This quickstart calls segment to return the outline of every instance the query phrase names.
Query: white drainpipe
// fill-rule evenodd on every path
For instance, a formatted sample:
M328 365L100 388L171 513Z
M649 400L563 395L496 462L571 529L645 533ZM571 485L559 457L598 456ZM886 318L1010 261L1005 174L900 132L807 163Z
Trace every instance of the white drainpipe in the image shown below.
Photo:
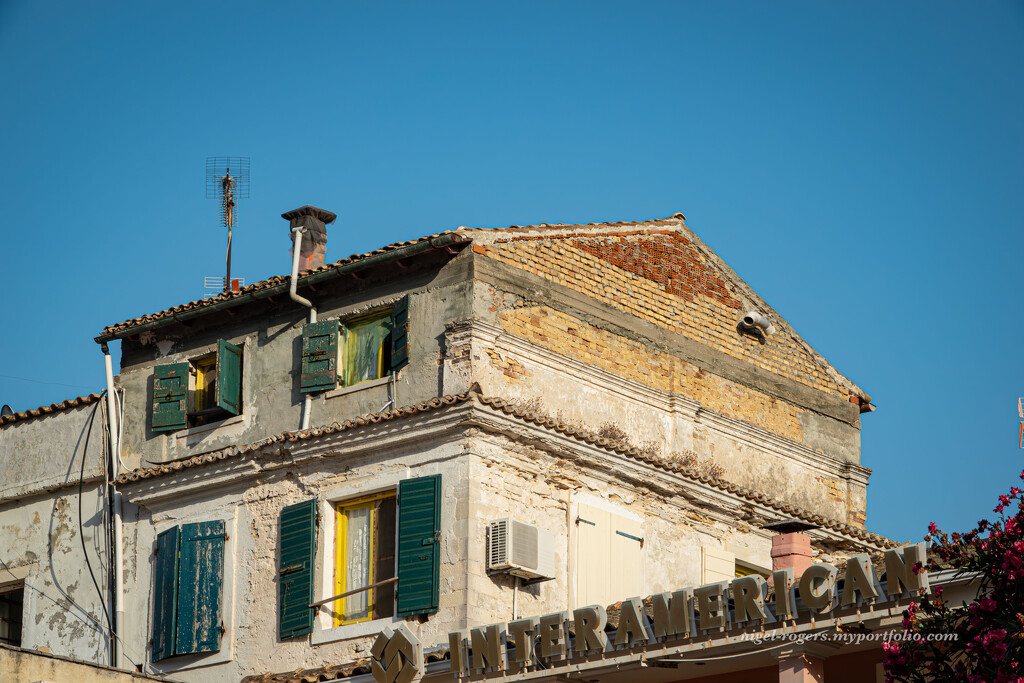
M109 473L110 484L113 489L113 505L114 539L110 561L114 570L114 612L113 633L111 637L111 646L116 654L114 664L117 668L123 668L123 657L122 648L117 645L119 634L123 632L125 620L123 563L122 559L123 547L123 523L121 494L113 485L119 473L120 447L119 417L116 400L111 357L108 346L104 343L101 347L104 354L107 394L107 410L111 449Z
M293 235L293 252L291 278L289 295L292 300L309 308L309 323L317 323L317 312L311 301L297 294L297 281L301 247L302 235L306 228L296 227L292 229ZM304 400L300 429L304 430L309 428L312 403L312 397L307 393Z

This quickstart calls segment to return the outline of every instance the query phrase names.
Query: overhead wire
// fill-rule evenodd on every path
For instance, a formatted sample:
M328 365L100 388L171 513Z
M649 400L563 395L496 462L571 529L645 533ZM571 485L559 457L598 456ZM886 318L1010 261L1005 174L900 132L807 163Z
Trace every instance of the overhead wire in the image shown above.
M98 401L94 406L90 416L82 452L78 490L78 514L79 536L83 552L88 570L99 599L100 606L102 610L110 632L114 632L113 627L108 609L94 572L86 545L84 532L83 513L84 476L90 438L96 414L101 403ZM106 392L101 393L101 398Z

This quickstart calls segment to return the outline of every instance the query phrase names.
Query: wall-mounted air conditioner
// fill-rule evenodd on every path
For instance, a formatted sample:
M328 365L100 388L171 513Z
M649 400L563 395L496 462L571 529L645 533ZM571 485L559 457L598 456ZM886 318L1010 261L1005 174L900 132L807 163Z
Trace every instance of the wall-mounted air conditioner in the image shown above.
M493 573L506 573L530 580L554 579L554 534L549 530L539 528L510 518L492 521L487 527L487 571Z

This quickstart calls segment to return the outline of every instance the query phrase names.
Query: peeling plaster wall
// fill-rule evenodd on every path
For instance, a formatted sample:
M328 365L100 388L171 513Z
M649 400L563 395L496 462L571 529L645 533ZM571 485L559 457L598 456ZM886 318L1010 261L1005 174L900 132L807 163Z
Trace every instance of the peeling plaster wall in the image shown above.
M230 538L226 548L224 595L225 635L221 651L209 655L172 657L151 667L193 683L212 683L270 671L286 671L347 662L366 656L374 636L384 624L406 623L427 647L447 642L448 631L512 619L514 584L509 576L489 576L486 570L486 525L506 516L550 530L554 536L555 580L519 589L519 616L529 616L575 607L575 506L583 496L613 505L642 520L642 595L700 584L702 548L727 550L746 563L770 568L770 533L758 528L746 506L730 496L686 494L662 469L566 439L529 424L480 422L469 402L455 408L374 425L350 433L301 441L252 459L230 460L124 486L124 495L135 504L126 516L126 545L135 548L125 567L131 651L149 656L153 597L153 551L156 534L173 525L224 518ZM316 498L321 517L317 538L315 597L332 595L333 503L392 488L405 478L442 474L440 610L426 618L388 619L333 629L328 612L321 609L313 635L278 641L277 628L280 513L284 506ZM837 562L847 551L818 545L819 559Z
M269 311L240 311L234 315L213 316L186 329L157 330L123 342L120 381L126 396L123 456L129 468L170 461L236 444L250 443L287 430L299 430L305 394L300 390L302 329L309 311L285 298ZM471 281L467 279L465 259L443 264L435 259L417 268L408 267L400 281L393 278L393 271L327 283L313 292L304 292L317 305L319 320L352 318L387 309L404 296L410 295L409 316L410 361L392 384L370 382L349 390L314 395L311 427L382 410L390 404L407 405L438 395L440 388L440 360L445 321L469 317ZM243 347L242 415L225 420L218 428L196 428L174 432L152 432L150 422L153 398L153 372L156 365L189 361L215 351L218 338Z
M486 523L507 516L555 532L555 579L519 590L519 615L537 615L581 606L575 598L576 573L588 570L576 562L575 520L577 503L598 499L642 520L642 596L701 583L701 548L727 549L748 564L771 567L769 533L752 528L738 520L738 510L730 514L737 518L734 524L722 524L680 496L668 496L580 462L555 457L539 449L504 437L487 435L471 439L471 464L469 568L472 599L471 623L477 625L512 619L513 582L510 577L486 575ZM616 597L616 601L635 596L623 594Z
M158 501L139 502L137 519L127 520L126 539L136 548L130 566L126 568L127 604L135 606L128 616L132 648L150 657L148 641L152 630L153 570L152 557L156 534L176 524L217 519L233 520L234 546L226 549L225 615L230 621L220 652L202 656L176 656L151 665L152 669L195 683L238 680L245 675L346 661L366 656L372 637L344 637L344 630L332 634L301 637L281 642L277 630L279 547L279 517L284 506L316 497L321 514L317 537L316 596L325 598L333 575L323 573L333 558L333 546L328 544L334 522L329 501L357 497L371 491L394 488L401 479L442 474L440 611L421 623L419 618L397 619L394 623L406 622L427 642L443 642L451 623L465 623L469 597L465 568L468 488L471 480L463 443L453 442L395 449L377 448L357 454L327 454L301 464L289 464L286 457L270 465L257 478L239 477L231 484L212 490L205 487L201 476L189 483L176 486L173 494ZM327 609L316 619L316 632L328 632L331 626ZM391 619L355 626L375 632Z
M102 434L105 415L99 403L10 424L0 428L0 472L4 473L0 495L0 589L24 582L22 648L48 648L52 654L103 664L110 663L105 616L86 563L86 552L105 602L109 602L107 522L102 477ZM83 457L86 465L79 518L78 480ZM91 434L87 424L96 411Z
M621 435L637 446L654 448L665 458L677 461L691 452L702 466L721 466L724 479L760 491L830 518L863 526L866 518L866 487L870 471L860 465L859 419L847 415L853 407L828 397L851 424L703 369L695 361L670 353L639 335L603 327L591 316L573 315L531 302L526 296L478 280L474 296L474 318L448 325L444 375L446 392L472 379L480 384L485 395L502 396L526 407L595 432L610 428L609 435ZM769 372L757 370L766 382L772 382Z

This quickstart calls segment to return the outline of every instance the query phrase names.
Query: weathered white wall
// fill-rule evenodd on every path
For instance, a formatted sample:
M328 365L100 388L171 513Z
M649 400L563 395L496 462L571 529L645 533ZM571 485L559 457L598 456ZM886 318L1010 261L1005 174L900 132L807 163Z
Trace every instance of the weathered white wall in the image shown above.
M202 476L176 486L159 487L157 499L125 493L139 502L137 518L130 522L126 537L136 550L126 570L128 604L135 606L128 618L133 647L147 652L152 626L153 580L152 556L156 534L171 525L217 519L228 519L235 530L226 548L225 621L228 629L220 652L208 655L174 657L151 665L153 670L167 672L195 683L235 680L250 674L353 660L366 654L371 636L351 638L348 632L375 633L385 624L410 623L428 643L445 641L448 624L464 622L468 602L465 569L466 509L468 462L463 443L453 442L391 447L379 446L329 453L291 465L288 458L273 462L256 478L243 475L207 489ZM331 630L328 610L321 610L314 635L279 642L277 634L279 547L279 520L282 507L316 497L324 514L318 530L316 595L327 598L331 577L323 575L333 551L328 500L357 497L378 489L394 487L399 480L441 473L443 479L440 611L425 621L390 619Z
M305 394L300 391L302 329L309 310L288 301L274 311L257 316L216 316L189 329L188 335L160 330L124 342L119 383L126 393L123 456L128 467L148 466L234 445L250 443L289 430L299 430ZM406 271L402 282L380 277L330 283L314 294L306 292L317 304L319 320L345 319L387 309L409 293L410 361L393 383L368 382L348 390L314 395L311 427L383 410L392 399L399 407L438 396L441 348L445 322L470 316L470 280L451 274L461 272L462 264L454 262L439 270L437 265L415 272ZM153 432L150 427L154 366L188 361L214 351L219 338L243 348L242 415L226 419L218 428L201 427L173 432Z
M0 643L0 681L15 683L43 683L72 681L76 683L137 683L162 680L143 675L84 663L54 656L50 654L8 647Z
M144 651L151 633L153 544L157 533L169 525L216 519L227 519L232 537L227 549L225 596L226 634L221 653L171 658L152 667L198 683L239 679L246 675L347 662L365 656L375 634L386 624L407 623L427 647L447 642L448 631L512 619L514 582L510 577L486 574L486 523L508 516L552 531L555 539L555 580L519 589L518 616L536 615L576 607L574 545L576 503L607 504L641 519L642 595L701 584L701 551L704 546L728 551L750 564L770 567L770 533L744 524L740 505L729 501L697 506L689 498L646 483L644 467L652 481L659 476L652 468L590 447L567 452L565 443L542 447L548 440L543 428L523 426L521 435L454 425L452 415L471 406L466 403L446 415L445 411L292 444L287 452L198 468L124 487L126 495L139 505L137 519L130 520L127 539L136 549L126 568L132 649ZM315 497L324 515L318 535L316 596L330 595L330 501L354 497L392 486L402 479L440 473L443 478L440 611L426 619L390 619L332 629L324 610L313 635L280 642L277 637L279 515L284 506Z
M556 343L546 347L533 343L522 330L512 328L500 319L501 311L513 311L531 304L525 297L478 281L474 290L474 317L448 326L444 364L444 391L451 394L478 382L484 395L501 397L595 433L610 425L634 445L653 447L667 460L680 453L694 453L700 462L720 466L725 480L765 493L818 514L847 523L864 524L866 505L866 489L870 470L859 465L860 430L825 415L804 410L795 424L802 425L803 442L782 436L757 425L782 420L771 413L784 407L782 403L746 386L739 389L763 400L766 406L731 398L749 416L745 419L726 416L703 405L696 396L662 390L609 371L607 359L563 352ZM638 356L625 362L642 366L650 360ZM633 343L637 340L621 334L615 338ZM740 386L719 378L722 387Z
M24 581L24 598L22 648L47 648L54 654L104 664L110 663L106 620L86 562L87 555L105 601L109 603L107 550L108 546L102 473L102 434L105 415L99 402L39 417L0 426L0 559L0 588ZM85 461L85 484L79 497L78 484L83 457ZM89 433L89 421L95 412L95 420Z

